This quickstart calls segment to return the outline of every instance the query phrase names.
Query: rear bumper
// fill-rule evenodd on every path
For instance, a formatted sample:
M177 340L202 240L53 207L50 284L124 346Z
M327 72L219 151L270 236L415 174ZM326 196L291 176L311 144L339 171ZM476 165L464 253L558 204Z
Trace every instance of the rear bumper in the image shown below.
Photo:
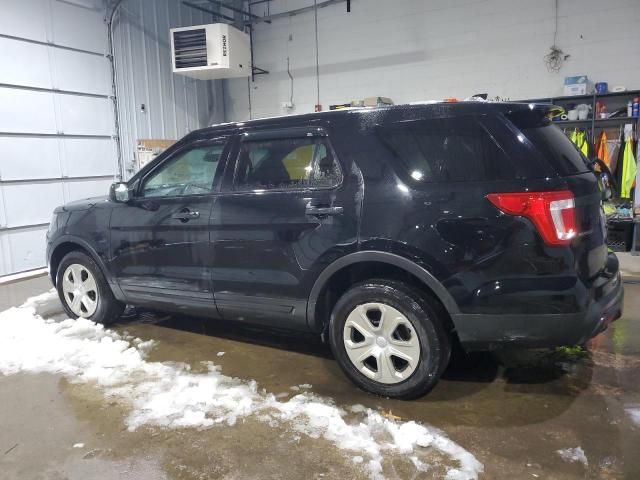
M551 314L518 314L498 315L476 314L458 314L452 316L461 343L466 350L490 350L507 346L534 347L550 347L581 344L605 330L610 323L622 315L624 292L618 266L617 258L611 253L605 272L593 282L591 301L583 311L573 313Z

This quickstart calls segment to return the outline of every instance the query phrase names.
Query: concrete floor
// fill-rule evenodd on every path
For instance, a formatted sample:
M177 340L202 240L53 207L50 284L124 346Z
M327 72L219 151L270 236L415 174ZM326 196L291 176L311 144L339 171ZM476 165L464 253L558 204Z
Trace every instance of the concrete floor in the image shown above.
M193 364L209 360L221 365L223 374L255 381L270 392L286 391L291 386L310 382L314 393L334 399L338 405L360 404L440 428L484 464L486 479L542 478L549 479L617 478L640 479L640 428L624 409L640 403L640 284L627 283L625 316L593 341L586 355L572 352L511 352L457 357L435 389L424 398L409 402L387 400L363 393L347 381L328 351L315 337L210 322L189 318L160 318L148 314L122 322L115 329L158 342L149 359L157 361L178 361ZM354 467L350 457L325 440L291 436L284 428L251 421L205 429L165 430L147 427L129 433L124 424L125 407L104 398L97 388L87 384L78 385L58 376L19 374L0 378L0 479L89 479L330 478L362 478L363 473ZM43 277L0 287L0 311L50 288L47 278ZM386 478L436 478L438 469L423 475L391 460L384 470ZM589 464L564 461L556 451L581 446ZM218 351L226 351L225 357L216 357Z

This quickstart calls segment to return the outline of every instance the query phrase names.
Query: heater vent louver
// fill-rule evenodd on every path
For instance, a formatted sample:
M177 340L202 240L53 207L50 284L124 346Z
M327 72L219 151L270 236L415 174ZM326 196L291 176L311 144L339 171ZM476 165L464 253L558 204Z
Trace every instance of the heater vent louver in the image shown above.
M183 68L202 67L207 65L207 50L206 31L203 27L202 29L175 31L173 33L175 68Z

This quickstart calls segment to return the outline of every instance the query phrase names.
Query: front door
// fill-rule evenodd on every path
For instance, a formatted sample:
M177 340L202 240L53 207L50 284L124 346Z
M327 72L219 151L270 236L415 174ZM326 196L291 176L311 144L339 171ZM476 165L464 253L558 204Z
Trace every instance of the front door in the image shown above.
M343 180L342 170L325 131L317 127L299 127L279 130L244 130L239 137L239 145L235 149L235 175L227 190L218 195L212 211L211 227L214 256L213 281L217 309L225 319L268 324L303 330L307 328L306 311L308 296L319 270L342 253L356 244L357 226L355 182Z
M143 177L133 200L114 209L111 220L111 269L126 297L135 304L161 303L181 309L205 308L215 310L210 280L212 260L210 247L209 223L214 191L218 188L225 162L227 137L221 137L210 140L194 141L177 150Z

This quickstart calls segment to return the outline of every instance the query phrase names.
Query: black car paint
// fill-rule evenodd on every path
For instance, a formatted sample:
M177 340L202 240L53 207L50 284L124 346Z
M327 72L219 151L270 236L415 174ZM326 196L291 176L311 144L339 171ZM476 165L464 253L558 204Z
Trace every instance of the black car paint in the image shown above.
M134 193L147 173L189 144L226 135L230 139L219 167L225 170L213 194L155 200L134 199L126 204L101 199L77 202L58 209L57 227L49 233L47 258L51 262L59 245L74 242L86 249L102 266L117 298L128 303L219 318L277 325L300 330L321 331L327 318L315 318L315 307L324 284L338 269L358 261L389 263L413 274L440 299L452 318L462 344L470 348L487 348L505 342L544 346L582 342L594 334L604 321L600 313L619 314L622 292L618 272L607 272L608 259L599 210L599 199L595 176L591 172L562 178L543 162L536 163L536 176L525 180L414 184L393 168L375 131L378 125L427 118L472 116L487 125L506 151L515 156L530 155L531 145L515 139L517 131L502 115L524 105L463 103L395 107L310 114L211 127L191 133L130 180ZM336 188L256 192L237 192L232 189L234 163L243 132L301 127L325 129L342 168L343 180ZM568 247L546 247L527 219L504 215L483 198L490 192L553 190L568 189L574 191L582 232ZM311 216L304 213L308 203L344 208L341 215ZM197 221L181 222L171 218L171 214L185 209L200 211Z

